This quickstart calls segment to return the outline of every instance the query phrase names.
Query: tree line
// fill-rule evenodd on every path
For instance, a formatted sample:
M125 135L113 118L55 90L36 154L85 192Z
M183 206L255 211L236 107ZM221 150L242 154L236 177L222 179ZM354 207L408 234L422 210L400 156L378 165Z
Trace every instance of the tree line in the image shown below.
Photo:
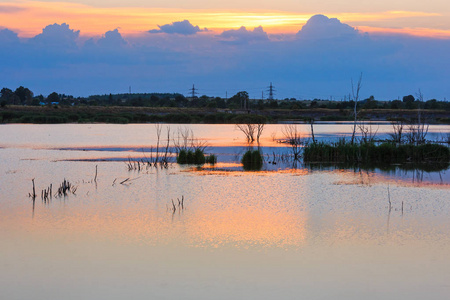
M296 110L316 108L335 109L341 110L352 109L355 105L354 100L334 101L322 99L306 100L298 100L293 98L280 100L256 99L250 99L247 91L241 91L229 98L204 96L190 98L178 93L147 93L94 95L86 97L74 97L70 95L60 94L54 92L45 97L42 95L35 96L31 90L25 87L21 86L14 90L5 87L0 90L0 103L2 107L9 105L16 105L39 106L47 105L88 106L116 106L139 107L162 107L228 109L261 110L268 109L277 109ZM423 102L411 95L406 95L400 101L399 99L387 101L376 100L374 96L359 101L358 106L362 109L415 109L419 108L424 109L450 110L450 102L431 99Z

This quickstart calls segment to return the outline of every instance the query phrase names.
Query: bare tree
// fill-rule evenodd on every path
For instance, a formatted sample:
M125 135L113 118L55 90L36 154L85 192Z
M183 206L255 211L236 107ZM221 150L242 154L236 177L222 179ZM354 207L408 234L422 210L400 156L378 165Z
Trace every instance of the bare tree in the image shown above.
M156 164L159 160L159 147L161 135L162 129L162 125L158 123L156 124L155 125L157 137L157 141L155 162Z
M245 124L236 124L236 126L239 130L243 132L246 137L247 141L250 143L254 142L255 139L254 136L256 128L256 125L254 124L249 123Z
M359 100L359 96L360 90L362 86L362 73L361 73L357 84L355 88L355 86L352 78L351 82L352 88L352 93L354 104L354 123L351 141L351 144L353 144L355 139L356 130L357 122L357 114L358 116L357 108L357 104Z
M284 136L286 142L291 146L291 150L293 155L294 161L296 161L300 159L301 147L303 142L302 141L300 133L296 125L292 124L288 124L290 125L286 125L282 128L282 132Z
M236 127L245 134L246 139L247 137L247 142L252 143L255 141L255 134L256 126L257 125L248 123L249 124L236 124Z
M167 133L167 141L165 149L164 156L161 161L161 166L167 167L169 160L168 153L169 155L170 141L170 135L171 129L170 131L170 126L168 126L166 127Z
M417 121L415 124L411 124L408 128L408 131L406 135L407 141L412 144L418 145L426 143L426 137L428 133L429 126L426 121L426 119L422 117L421 112L421 105L423 102L423 95L420 89L419 90L417 95L418 105L418 110Z
M402 136L404 128L404 122L401 120L395 120L397 121L392 121L391 123L393 127L393 133L390 133L390 135L394 143L401 144L403 140L403 136Z
M265 126L265 119L260 117L253 118L247 117L244 118L240 120L243 121L237 124L236 123L236 128L243 132L246 138L248 143L253 143L255 140L255 133L256 135L256 140L258 143L261 136Z
M177 133L173 140L174 146L176 150L178 153L182 150L187 150L189 147L189 141L191 137L192 131L188 127L184 127L184 128L179 127L177 130Z
M363 143L373 143L374 141L379 128L378 126L376 130L373 130L372 125L373 124L366 125L364 121L363 121L358 124L358 127L361 133L361 138Z
M256 126L257 126L256 131L257 138L257 142L259 142L260 138L260 136L261 136L264 129L265 124L263 123L257 123Z
M204 151L207 147L207 142L199 139L195 137L193 131L187 127L181 128L180 126L177 131L176 137L173 140L174 146L176 150L178 153L182 150L190 150L194 151L198 149L202 151Z
M315 121L313 117L309 119L310 126L311 130L311 137L314 144L316 144L316 142L314 132L314 125Z

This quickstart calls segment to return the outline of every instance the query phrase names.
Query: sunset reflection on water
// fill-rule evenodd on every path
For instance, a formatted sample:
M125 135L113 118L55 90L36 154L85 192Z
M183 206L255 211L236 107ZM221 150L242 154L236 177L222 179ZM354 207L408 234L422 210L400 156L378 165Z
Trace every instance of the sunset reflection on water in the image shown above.
M166 169L158 167L128 170L125 157L139 154L138 150L111 151L108 144L142 145L141 134L153 126L114 127L121 133L114 139L98 136L107 125L39 127L28 139L19 140L20 133L33 127L11 126L0 149L0 255L0 289L5 299L139 299L147 297L154 299L297 299L301 295L308 299L446 299L450 295L447 280L450 268L448 256L450 249L450 202L448 198L448 175L446 170L416 175L404 170L348 169L338 167L285 166L278 163L259 171L244 171L234 150L224 153L232 159L203 167L172 164ZM53 183L54 190L65 179L77 186L76 195L57 197L45 202L40 199L40 191ZM59 141L62 149L84 145L97 148L93 151L61 150L47 145ZM67 127L80 130L73 139L63 140ZM36 182L37 197L34 204L30 196L32 178ZM215 134L204 127L200 126L204 136ZM98 181L92 180L98 168ZM183 207L178 206L178 199L183 199Z

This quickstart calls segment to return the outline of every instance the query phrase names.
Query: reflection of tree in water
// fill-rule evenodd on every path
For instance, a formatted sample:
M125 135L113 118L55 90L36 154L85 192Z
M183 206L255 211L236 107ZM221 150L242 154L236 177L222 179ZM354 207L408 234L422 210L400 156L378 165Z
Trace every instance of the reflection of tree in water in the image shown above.
M304 165L304 167L311 170L344 170L351 171L356 175L358 175L358 183L366 185L371 185L371 179L377 174L385 175L387 178L392 180L397 179L410 180L414 184L421 184L428 181L431 183L446 184L446 180L443 176L450 167L450 164L446 163L436 164L402 164L379 166L371 166L357 165L326 163L308 163Z

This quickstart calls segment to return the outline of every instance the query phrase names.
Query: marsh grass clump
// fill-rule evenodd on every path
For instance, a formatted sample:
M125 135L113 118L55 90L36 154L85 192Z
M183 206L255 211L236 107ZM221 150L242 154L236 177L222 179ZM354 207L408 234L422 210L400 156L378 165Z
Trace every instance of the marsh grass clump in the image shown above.
M204 153L201 149L196 149L195 151L183 149L181 150L180 150L177 156L177 163L180 164L195 164L200 165L205 163L206 161Z
M263 163L263 159L261 154L260 151L256 150L247 150L249 151L245 152L242 158L241 162L243 165L244 170L260 170L262 167Z
M209 154L211 155L205 157L205 162L209 164L213 165L217 163L217 156L213 154Z
M72 184L64 179L57 191L57 196L61 197L64 196L64 197L70 195L68 194L72 194L75 195L77 188L77 187Z
M378 145L374 143L364 143L356 144L343 140L333 143L318 143L306 145L303 153L305 162L323 162L346 163L382 164L403 163L421 163L425 162L434 163L448 163L450 160L450 149L446 146L438 144L424 144L418 145L408 144L398 145L394 143L382 143Z

